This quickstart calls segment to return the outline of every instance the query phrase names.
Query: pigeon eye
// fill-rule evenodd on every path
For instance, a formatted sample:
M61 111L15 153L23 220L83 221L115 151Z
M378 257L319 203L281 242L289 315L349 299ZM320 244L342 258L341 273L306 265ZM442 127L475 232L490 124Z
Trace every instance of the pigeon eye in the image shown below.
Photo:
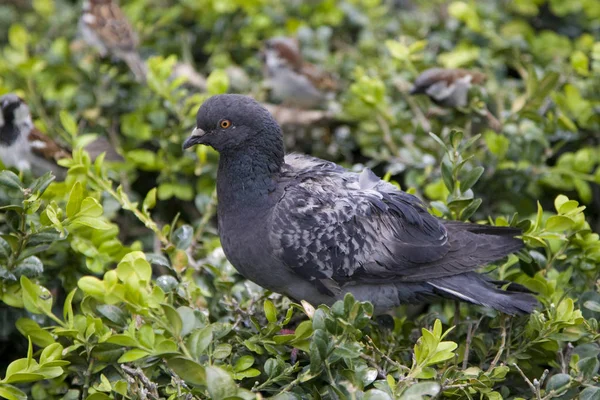
M227 120L228 119L224 119L219 122L219 126L224 129L226 129L230 127L231 125L231 121Z

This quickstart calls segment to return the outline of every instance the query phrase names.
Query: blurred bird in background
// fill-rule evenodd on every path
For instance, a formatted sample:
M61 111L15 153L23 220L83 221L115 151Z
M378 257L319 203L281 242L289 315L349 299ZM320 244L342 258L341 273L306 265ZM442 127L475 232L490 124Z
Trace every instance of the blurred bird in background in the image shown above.
M34 126L29 107L21 98L14 94L6 94L0 98L0 159L6 167L13 167L21 171L29 171L38 177L49 171L59 178L64 178L66 170L57 164L58 160L71 157L70 151L56 142L51 138L40 131ZM104 152L106 161L121 161L122 158L105 138L99 137L84 147L93 160Z
M137 81L141 82L145 81L147 71L146 66L138 52L138 38L136 33L118 5L111 0L85 0L83 4L83 11L79 21L78 28L81 36L87 44L97 49L102 57L110 55L125 62L134 74Z
M455 108L465 108L468 104L468 93L470 88L474 85L481 85L486 81L487 77L482 72L463 69L454 69L432 68L426 70L418 76L410 93L413 94L425 94L431 98L436 104L446 107Z
M486 93L483 84L487 81L487 76L483 73L478 71L463 69L455 69L432 68L424 71L416 78L415 82L410 94L414 95L419 94L425 94L437 105L448 108L461 109L465 109L470 103L469 92L472 87L479 86L482 93ZM487 120L488 125L493 129L497 131L501 129L501 124L493 114L485 107L483 111L484 116Z
M337 87L337 83L333 76L315 65L307 62L303 59L297 39L286 37L276 37L266 41L263 52L264 68L264 75L268 82L272 101L281 103L286 106L307 109L320 108L325 105L327 98L327 93L334 91Z

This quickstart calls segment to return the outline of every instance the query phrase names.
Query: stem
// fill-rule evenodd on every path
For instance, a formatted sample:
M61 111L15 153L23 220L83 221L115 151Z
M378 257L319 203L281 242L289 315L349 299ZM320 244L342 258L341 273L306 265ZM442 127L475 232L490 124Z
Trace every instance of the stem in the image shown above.
M377 113L376 118L377 122L382 130L383 135L383 139L385 143L389 148L393 156L398 156L399 152L399 148L395 143L392 136L390 128L388 123L381 113Z
M486 373L490 373L495 367L504 351L506 344L507 333L506 324L506 318L508 318L504 315L501 319L501 343L497 353L490 365Z
M141 222L148 228L153 231L160 241L165 247L174 247L174 246L158 227L154 221L145 215L131 203L126 193L119 194L112 188L111 181L102 179L88 171L88 176L95 184L108 193L115 199L117 200L122 207L132 212L136 217ZM126 200L122 199L126 197Z
M514 366L518 371L525 381L530 388L533 393L536 397L537 400L541 400L541 395L534 384L530 381L521 369L515 362L511 365Z
M82 399L88 398L87 397L87 396L90 385L91 376L94 364L94 360L92 357L88 362L88 367L85 373L85 377L84 384L82 392ZM88 352L88 356L89 358L89 354Z

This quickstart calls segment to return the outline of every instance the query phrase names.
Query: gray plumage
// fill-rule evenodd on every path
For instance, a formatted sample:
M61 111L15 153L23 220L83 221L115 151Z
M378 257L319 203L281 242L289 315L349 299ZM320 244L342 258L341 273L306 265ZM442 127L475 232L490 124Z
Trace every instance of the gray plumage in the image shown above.
M197 128L184 144L185 148L198 144L210 145L221 153L217 183L219 233L226 256L242 275L271 290L285 294L297 300L330 304L351 292L359 299L372 301L378 313L404 303L427 301L435 297L452 298L486 306L511 314L530 312L536 305L536 299L529 293L500 290L497 284L474 272L476 268L499 259L521 248L522 241L513 237L521 232L517 229L497 227L441 220L429 214L420 200L381 180L367 169L358 175L331 162L296 154L284 156L281 131L269 113L253 99L236 94L211 97L198 111Z

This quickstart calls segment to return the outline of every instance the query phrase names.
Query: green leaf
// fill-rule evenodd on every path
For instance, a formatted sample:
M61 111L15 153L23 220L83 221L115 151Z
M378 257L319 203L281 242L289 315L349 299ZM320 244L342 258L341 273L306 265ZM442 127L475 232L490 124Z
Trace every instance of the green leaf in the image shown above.
M77 224L89 227L98 230L108 230L112 228L112 225L100 218L83 216L79 216L74 219L73 224Z
M154 349L155 339L155 335L153 327L149 324L145 324L138 330L137 336L138 340L143 347L150 349Z
M586 388L581 392L579 396L579 400L600 400L600 387L591 386Z
M78 216L95 217L101 217L103 214L103 209L99 202L94 198L90 197L86 197L86 198L82 200L81 206L79 211Z
M206 352L206 350L212 341L213 339L212 326L210 325L203 328L194 330L190 335L187 341L187 346L190 351L192 355L195 359L199 360L200 356Z
M403 394L401 400L420 400L426 397L423 396L429 396L432 398L436 397L441 391L441 387L439 383L435 382L420 382L410 386Z
M137 340L126 334L116 334L118 335L113 335L106 339L106 342L128 347L136 347L140 344L137 341Z
M365 394L363 398L363 400L394 400L389 395L389 394L384 391L377 389L369 389Z
M45 287L37 285L30 281L24 274L20 279L21 286L23 290L22 292L24 305L27 310L35 314L45 314L47 315L51 313L52 303L52 295Z
M62 125L65 130L72 138L76 137L78 133L78 129L77 124L75 120L67 111L63 110L59 113L59 117Z
M582 359L577 363L577 367L583 376L585 380L589 380L593 379L593 377L597 376L600 367L600 363L598 360L597 355L593 357L587 357Z
M209 95L213 95L222 94L227 92L229 85L229 79L226 72L221 69L214 69L208 77L206 83L206 89Z
M449 150L448 148L441 138L435 134L431 132L429 132L429 136L433 138L447 153Z
M194 232L193 229L190 225L183 225L177 229L173 234L173 242L178 249L186 250L191 244L193 237Z
M55 176L49 171L32 182L29 187L32 193L37 193L41 194L45 192L50 183L55 180Z
M149 355L150 353L147 351L139 349L131 349L123 354L118 360L117 362L120 363L124 363L136 361Z
M83 197L83 188L80 182L76 182L73 186L69 196L69 199L66 208L66 213L68 218L73 218L80 210L82 205Z
M409 47L398 41L392 40L386 40L385 45L392 56L400 61L407 61L410 55L410 51Z
M38 323L28 318L20 318L15 322L16 327L23 336L30 338L33 343L40 347L45 347L50 345L55 342L53 336L47 331L41 328Z
M545 229L551 232L563 232L568 230L572 228L574 222L571 218L564 216L559 215L555 215L550 217L546 222Z
M74 320L72 302L78 288L74 288L67 296L63 307L63 316L64 320L68 322L71 327Z
M595 312L600 312L600 303L599 303L595 301L589 300L585 302L583 306L588 309Z
M274 305L271 301L267 299L265 301L263 306L265 315L269 323L276 323L277 321L277 311Z
M559 394L567 390L569 384L572 378L567 374L561 373L562 374L557 374L551 377L548 381L546 388L547 391L554 391Z
M61 360L62 356L63 346L58 343L53 343L44 348L40 356L40 360L39 362L42 367L46 364L57 360Z
M143 211L146 213L150 210L154 208L156 204L157 193L157 189L156 188L152 188L147 194L143 202L142 207Z
M4 186L13 189L22 189L23 187L21 181L17 175L11 171L9 170L4 170L0 172L0 186Z
M237 395L237 386L229 373L220 368L213 366L206 367L206 382L208 391L211 399L216 400L221 400Z
M10 45L14 48L25 52L27 47L29 43L29 36L26 29L20 23L15 23L10 26L8 33L8 38Z
M449 191L452 192L454 191L454 178L453 178L451 166L444 162L442 162L441 167L442 178L444 183Z
M246 370L251 367L253 365L255 361L254 357L249 355L247 355L240 357L235 363L233 368L235 372L240 372Z
M0 397L4 398L8 400L27 400L27 395L23 392L14 386L7 384L0 384Z
M462 192L464 192L472 188L475 184L480 178L484 171L484 167L478 166L472 169L466 173L462 179L460 179L460 188Z
M183 325L181 318L176 310L169 304L163 303L161 306L169 323L169 328L170 326L171 331L176 337L180 335Z
M461 211L460 215L460 219L462 220L466 220L468 219L475 213L482 203L482 198L478 198L473 200Z
M144 253L140 251L133 251L124 256L121 261L117 266L117 276L123 283L134 277L144 282L149 282L151 277L152 271L151 267L145 257Z
M85 293L99 299L103 299L106 292L106 289L103 281L95 277L91 276L85 276L80 278L78 282L78 287Z
M44 270L44 266L39 258L35 256L30 256L19 262L13 272L17 277L24 276L30 278L34 278L42 274Z
M88 396L87 396L85 400L112 400L112 397L100 392L97 392Z
M182 322L181 337L187 336L197 325L197 321L196 316L194 310L186 306L182 306L177 308L178 313Z
M212 354L213 358L218 359L223 359L228 358L232 351L232 347L230 344L224 343L219 343L215 348Z
M174 357L167 360L167 365L182 379L188 384L200 386L204 386L207 385L207 375L205 369L199 364L193 361L183 357Z
M0 259L2 259L6 260L10 257L12 253L12 249L10 245L6 240L1 237L0 238Z

